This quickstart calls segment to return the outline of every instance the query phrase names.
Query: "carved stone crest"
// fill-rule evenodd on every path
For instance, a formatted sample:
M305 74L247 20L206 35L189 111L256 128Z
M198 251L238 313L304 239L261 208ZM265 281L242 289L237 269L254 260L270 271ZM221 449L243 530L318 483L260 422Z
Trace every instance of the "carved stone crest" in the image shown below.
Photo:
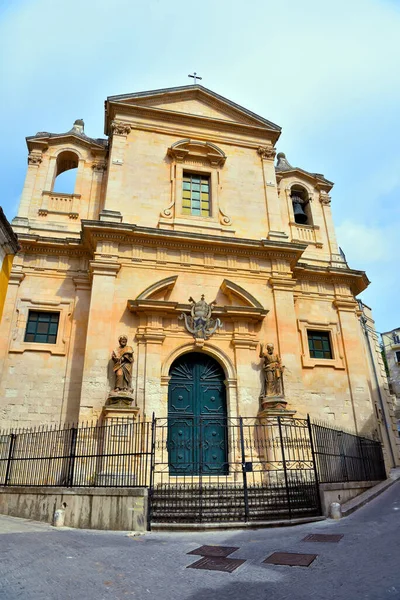
M213 307L217 304L215 300L209 304L205 301L203 293L200 301L196 302L191 296L188 301L192 303L190 315L183 313L179 316L180 320L184 319L187 331L192 334L195 339L207 339L214 334L216 330L222 326L220 319L211 319Z

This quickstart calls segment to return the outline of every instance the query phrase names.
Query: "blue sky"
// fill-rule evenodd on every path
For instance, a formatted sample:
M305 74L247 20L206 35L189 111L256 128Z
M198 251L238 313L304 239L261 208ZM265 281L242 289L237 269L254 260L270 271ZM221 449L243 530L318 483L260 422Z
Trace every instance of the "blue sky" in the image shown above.
M25 137L41 130L60 132L68 130L76 118L84 118L86 134L94 137L103 136L103 101L109 95L188 84L187 75L195 70L203 77L202 84L282 126L283 132L277 146L294 166L322 173L335 183L332 193L332 208L339 241L351 267L366 270L372 283L362 297L373 309L378 330L384 331L400 326L398 307L400 289L398 240L400 228L400 54L398 41L400 28L400 0L352 0L329 2L318 0L201 0L112 0L71 0L64 2L49 0L3 0L0 10L0 75L3 115L1 157L2 205L9 219L15 215L25 175L26 165Z

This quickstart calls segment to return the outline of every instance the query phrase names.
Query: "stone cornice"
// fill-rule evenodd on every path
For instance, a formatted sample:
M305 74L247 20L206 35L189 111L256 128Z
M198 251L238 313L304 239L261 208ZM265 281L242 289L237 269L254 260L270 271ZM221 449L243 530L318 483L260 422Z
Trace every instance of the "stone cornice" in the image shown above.
M354 300L350 299L352 300L335 299L333 302L334 306L339 310L349 312L355 312L358 308L358 303Z
M23 272L12 269L9 278L8 284L11 285L15 285L19 286L25 277L25 275Z
M84 256L90 259L91 253L82 244L81 240L76 238L55 238L30 234L19 233L18 238L21 248L21 253L45 254L52 255Z
M151 315L157 314L160 316L167 316L178 315L184 312L188 313L191 309L191 305L182 303L159 300L145 300L137 299L127 301L127 307L129 311L137 314L141 313ZM227 305L223 306L213 306L213 316L221 318L223 320L243 320L259 322L263 320L269 311L265 309L259 308L240 306L232 306Z
M280 136L280 131L268 128L268 125L253 125L231 121L200 115L191 114L159 108L142 106L126 103L108 101L109 112L106 116L106 125L105 129L106 135L109 135L110 123L114 120L119 120L119 115L125 115L125 120L134 126L135 119L139 118L149 119L159 123L178 123L184 125L190 125L200 129L204 128L209 129L218 129L218 131L227 131L239 133L250 136L255 135L270 140L274 144Z
M307 246L304 244L284 242L279 242L268 240L254 240L243 238L239 238L178 231L138 226L130 224L82 220L83 238L94 252L97 243L102 240L112 240L122 243L138 243L144 246L156 246L161 244L166 248L170 247L176 249L188 249L196 251L210 252L211 247L214 254L232 252L238 255L256 256L264 258L280 258L289 262L292 267L297 263Z
M110 261L105 261L93 260L95 261L90 261L89 265L90 273L93 275L107 276L111 276L116 277L121 267L122 266L118 263Z
M72 278L76 289L79 290L84 290L89 291L91 288L91 283L89 278L87 277L81 277L77 276Z
M311 280L338 284L342 284L350 286L352 293L356 296L367 288L370 282L365 272L346 268L319 267L308 265L304 263L298 263L294 269L294 276L300 280Z
M284 171L276 171L276 178L278 183L285 179L294 178L300 181L304 179L308 181L313 184L316 189L323 191L327 193L331 190L334 184L320 175L315 173L311 173L298 168L293 168L292 170Z
M293 291L296 286L297 281L295 279L280 277L272 277L269 279L269 283L274 290L287 291Z

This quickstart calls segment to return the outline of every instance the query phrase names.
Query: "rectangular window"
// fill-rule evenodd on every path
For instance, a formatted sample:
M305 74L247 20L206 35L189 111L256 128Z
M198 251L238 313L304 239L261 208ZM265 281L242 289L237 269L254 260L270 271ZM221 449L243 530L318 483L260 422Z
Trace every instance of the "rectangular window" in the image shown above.
M400 351L396 351L395 354L395 359L397 363L400 363Z
M59 313L53 312L31 311L30 309L26 329L24 341L29 342L44 343L55 344L57 336L59 321Z
M207 217L211 216L210 205L210 178L204 175L185 173L183 173L182 200L182 213L188 215Z
M333 359L329 332L325 331L321 331L307 330L308 341L310 356L312 358Z

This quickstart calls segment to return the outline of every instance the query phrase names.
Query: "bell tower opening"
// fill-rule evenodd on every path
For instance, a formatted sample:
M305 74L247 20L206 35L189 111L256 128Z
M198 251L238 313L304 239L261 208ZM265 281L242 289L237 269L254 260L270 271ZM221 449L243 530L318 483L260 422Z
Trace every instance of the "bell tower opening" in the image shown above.
M296 223L304 225L312 225L312 219L309 202L309 197L308 193L305 188L299 185L294 185L291 189L291 194L290 194L292 201L294 217Z

